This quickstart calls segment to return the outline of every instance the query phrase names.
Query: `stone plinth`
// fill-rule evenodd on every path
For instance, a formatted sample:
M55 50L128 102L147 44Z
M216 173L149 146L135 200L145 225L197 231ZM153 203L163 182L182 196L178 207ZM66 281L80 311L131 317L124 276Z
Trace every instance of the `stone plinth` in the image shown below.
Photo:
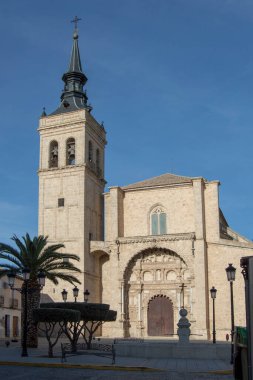
M179 339L179 343L182 344L180 343L186 344L184 343L189 343L190 329L191 324L187 318L187 314L188 314L186 309L182 308L179 313L181 317L177 325L178 325L178 329L177 331Z

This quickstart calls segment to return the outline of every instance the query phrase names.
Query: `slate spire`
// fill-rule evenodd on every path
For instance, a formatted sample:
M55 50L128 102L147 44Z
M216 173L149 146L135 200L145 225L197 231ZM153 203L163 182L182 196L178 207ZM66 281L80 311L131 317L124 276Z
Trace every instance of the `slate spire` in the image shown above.
M78 42L78 35L76 29L74 32L73 39L73 43L71 55L68 72L81 72L82 74L82 69L80 56Z
M86 108L90 113L92 107L86 104L88 99L86 93L83 88L86 82L87 82L87 78L83 72L81 62L79 49L78 42L78 33L76 27L73 34L73 42L70 60L68 70L63 74L62 79L65 85L61 97L61 103L58 109L51 114L56 114L75 111L75 110L82 109Z

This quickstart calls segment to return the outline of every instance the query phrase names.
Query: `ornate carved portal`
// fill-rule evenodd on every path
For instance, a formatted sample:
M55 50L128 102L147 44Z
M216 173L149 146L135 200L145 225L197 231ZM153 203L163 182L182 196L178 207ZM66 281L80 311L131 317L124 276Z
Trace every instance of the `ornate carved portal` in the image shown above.
M156 296L149 301L147 312L148 332L148 336L168 336L174 334L174 319L173 306L171 300L165 296L160 295Z
M124 273L124 287L122 299L123 303L122 312L122 316L125 322L124 324L125 336L137 337L150 335L155 336L167 336L175 333L174 327L178 321L178 314L180 307L181 286L183 282L186 284L185 297L185 306L191 316L192 301L191 290L194 286L193 281L192 269L188 267L185 261L175 252L168 249L153 248L140 252L131 259Z

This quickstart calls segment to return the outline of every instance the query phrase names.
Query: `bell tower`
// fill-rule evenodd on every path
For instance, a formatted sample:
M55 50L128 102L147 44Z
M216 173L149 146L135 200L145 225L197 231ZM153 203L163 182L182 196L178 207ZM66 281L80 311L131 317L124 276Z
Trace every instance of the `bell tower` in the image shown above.
M84 89L87 79L82 69L78 43L78 33L76 27L73 36L73 42L69 66L62 78L64 86L59 107L53 112L47 116L44 110L39 121L40 146L39 183L39 234L49 236L49 244L61 243L65 244L65 252L77 254L80 258L80 263L74 262L83 271L79 278L81 282L79 299L83 302L82 293L86 288L90 291L90 301L99 301L99 287L97 269L93 258L89 253L90 240L103 240L103 195L105 183L104 176L104 150L106 143L106 133L103 125L97 122L91 113L92 108L87 102L88 98ZM61 300L61 290L65 287L69 292L68 299L72 300L72 284L64 283L57 286L48 283L44 290L54 301Z

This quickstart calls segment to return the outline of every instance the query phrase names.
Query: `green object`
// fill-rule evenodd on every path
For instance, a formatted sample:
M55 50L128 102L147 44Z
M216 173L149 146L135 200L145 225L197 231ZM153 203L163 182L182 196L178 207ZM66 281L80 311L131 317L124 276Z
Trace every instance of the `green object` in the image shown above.
M247 346L247 329L248 328L244 327L237 326L236 329L236 333L237 343L244 346Z

